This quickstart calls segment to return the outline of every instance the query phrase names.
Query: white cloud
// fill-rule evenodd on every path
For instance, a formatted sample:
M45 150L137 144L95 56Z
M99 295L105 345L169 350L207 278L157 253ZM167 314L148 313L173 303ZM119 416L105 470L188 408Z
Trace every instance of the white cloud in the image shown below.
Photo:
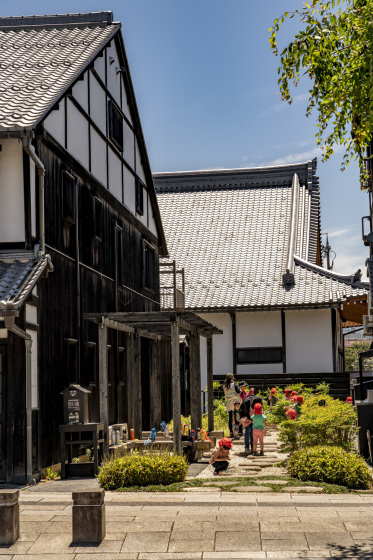
M303 162L308 161L316 157L322 157L322 151L320 147L316 147L310 150L296 153L291 153L271 160L265 161L264 160L247 163L248 158L245 156L242 158L244 163L241 167L247 166L247 167L270 166L285 165L295 163L299 163ZM341 152L345 147L338 145L333 148L335 153Z

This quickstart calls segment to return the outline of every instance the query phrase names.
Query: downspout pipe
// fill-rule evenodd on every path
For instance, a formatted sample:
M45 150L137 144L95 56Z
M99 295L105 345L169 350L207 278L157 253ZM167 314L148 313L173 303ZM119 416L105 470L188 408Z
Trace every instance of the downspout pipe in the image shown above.
M32 405L31 388L32 384L31 380L32 358L32 336L15 324L15 316L4 316L5 328L24 339L25 343L26 357L26 479L28 484L36 484L32 477Z
M31 143L31 139L30 136L22 136L22 145L24 150L30 157L37 167L39 180L39 219L40 241L40 249L38 255L39 256L45 255L45 222L44 199L44 186L45 168L43 163L36 154L34 148Z

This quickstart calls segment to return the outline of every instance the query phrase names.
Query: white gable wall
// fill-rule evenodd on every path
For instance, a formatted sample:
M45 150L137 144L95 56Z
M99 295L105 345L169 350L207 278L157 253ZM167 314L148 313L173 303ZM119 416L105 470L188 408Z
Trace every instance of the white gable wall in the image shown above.
M156 236L157 232L150 200L144 188L144 215L136 214L135 197L136 175L146 185L146 179L136 136L132 128L132 122L122 73L116 70L121 66L114 39L104 50L103 56L96 59L94 63L94 70L87 70L79 81L72 88L72 100L67 98L65 119L65 100L60 101L60 109L51 113L44 122L45 129L64 147L90 172ZM123 152L118 153L107 144L103 137L107 137L109 128L107 107L110 95L122 110L128 121L123 117ZM79 104L86 116L75 106L74 101ZM105 85L110 93L105 93ZM89 124L88 116L94 124ZM65 138L65 120L67 124ZM100 79L94 76L95 71ZM95 127L101 132L101 136ZM125 164L120 157L124 158Z
M45 130L54 137L57 142L62 146L65 147L65 105L63 99L59 104L58 110L53 110L49 115L43 122Z
M22 145L20 141L16 139L7 139L1 140L2 150L0 153L0 243L8 243L25 242L24 197L23 168L23 154Z
M292 373L303 373L307 372L318 373L325 373L333 371L333 349L332 332L331 309L324 310L311 310L289 311L285 311L286 337L286 354L287 372Z

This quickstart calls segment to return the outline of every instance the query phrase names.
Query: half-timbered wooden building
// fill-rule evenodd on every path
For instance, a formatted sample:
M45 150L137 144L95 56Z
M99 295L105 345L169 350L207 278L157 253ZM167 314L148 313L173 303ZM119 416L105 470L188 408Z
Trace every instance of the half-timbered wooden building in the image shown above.
M85 320L86 314L153 312L159 312L159 257L168 254L133 87L119 23L114 22L112 12L82 14L0 18L0 447L0 480L19 482L38 476L41 468L60 461L58 425L63 421L61 391L71 383L77 383L90 390L90 422L103 419L110 424L133 420L137 434L172 414L171 370L160 379L157 344L161 337L151 329L118 327L118 322L102 319L105 338L100 352L106 375L104 388L98 372L98 321ZM158 403L156 420L150 413L152 399ZM173 316L177 324L183 320Z
M305 163L261 168L158 173L153 176L167 239L170 256L180 270L184 269L185 306L215 324L223 331L214 347L214 375L220 379L229 371L255 385L289 382L291 378L309 380L328 379L344 369L343 324L347 320L360 324L367 309L368 285L361 282L361 274L357 273L347 276L328 271L322 265L319 180L316 174L316 159ZM343 387L348 390L348 377L342 384L335 383L336 391Z

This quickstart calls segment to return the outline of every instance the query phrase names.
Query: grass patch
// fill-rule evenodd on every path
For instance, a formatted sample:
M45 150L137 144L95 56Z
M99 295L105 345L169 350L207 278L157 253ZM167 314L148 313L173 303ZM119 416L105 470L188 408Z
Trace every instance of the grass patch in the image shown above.
M286 481L288 485L264 484L264 486L269 486L274 492L283 493L288 493L291 487L307 486L323 488L324 494L356 494L360 490L353 490L346 487L327 483L321 483L310 481L303 481L284 475L276 476L272 475L267 477L249 478L228 478L222 477L222 480L216 478L206 479L197 479L180 483L176 483L164 486L160 485L144 486L135 486L118 489L117 492L182 492L187 488L192 488L207 487L205 483L211 483L211 486L218 488L223 492L230 492L232 487L245 486L258 486L258 481L263 482L274 479ZM219 482L230 482L230 485L219 485Z

